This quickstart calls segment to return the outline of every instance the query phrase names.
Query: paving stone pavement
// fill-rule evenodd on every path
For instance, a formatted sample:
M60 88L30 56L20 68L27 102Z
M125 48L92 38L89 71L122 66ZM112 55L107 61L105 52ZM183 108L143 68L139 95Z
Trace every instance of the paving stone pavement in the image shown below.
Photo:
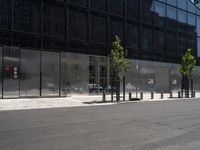
M55 108L74 107L88 106L107 105L111 105L118 104L114 101L115 102L111 102L111 97L110 95L106 95L106 103L104 102L102 102L102 96L101 94L99 95L72 95L71 97L55 98L36 98L16 99L4 99L0 100L0 111L22 110L27 109L36 109ZM178 96L177 93L174 94L174 98L169 98L169 93L165 93L163 99L161 99L161 95L159 94L154 94L154 99L151 99L151 94L149 93L144 93L143 100L134 102L146 102L157 101L176 100L184 100L182 99L178 99L177 96ZM194 99L200 98L200 93L196 93L196 98ZM126 99L125 103L128 102L128 92L126 95ZM132 97L136 97L135 92L134 94L133 92ZM121 99L120 103L124 103Z

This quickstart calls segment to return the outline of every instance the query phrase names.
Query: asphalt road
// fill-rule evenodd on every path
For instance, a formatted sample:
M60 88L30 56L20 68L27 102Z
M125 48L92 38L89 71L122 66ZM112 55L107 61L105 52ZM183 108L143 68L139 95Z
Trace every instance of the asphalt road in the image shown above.
M0 150L200 150L200 100L192 101L182 100L184 101L176 101L133 103L106 106L88 107L57 109L12 111L8 112L0 112Z

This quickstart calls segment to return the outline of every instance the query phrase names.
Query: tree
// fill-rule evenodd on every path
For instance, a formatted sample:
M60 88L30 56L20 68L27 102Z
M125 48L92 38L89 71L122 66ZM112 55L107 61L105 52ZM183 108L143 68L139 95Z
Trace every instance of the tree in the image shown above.
M189 95L189 78L191 78L191 91L193 91L193 86L192 88L193 84L192 76L193 74L195 69L196 61L195 57L192 55L191 50L192 49L187 49L186 53L182 58L182 62L180 66L179 71L182 76L182 82L181 87L182 91L184 88L186 91L187 98Z
M120 97L120 77L122 77L125 73L126 72L128 71L130 62L126 59L127 55L127 50L123 48L122 44L121 46L121 41L119 37L116 35L113 44L112 42L112 47L110 57L110 68L112 77L116 77L117 81L116 92L117 101L119 101Z

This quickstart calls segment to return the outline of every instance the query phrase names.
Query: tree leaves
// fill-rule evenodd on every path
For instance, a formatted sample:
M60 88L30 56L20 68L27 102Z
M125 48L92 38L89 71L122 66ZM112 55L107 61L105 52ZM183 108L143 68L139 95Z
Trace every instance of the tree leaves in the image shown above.
M112 73L116 75L118 77L122 76L124 73L128 71L130 62L126 59L127 55L127 50L125 49L121 46L121 41L120 39L116 34L114 42L112 43L112 47L110 57L110 65Z
M183 77L189 77L193 75L195 66L196 64L196 60L192 54L191 53L191 49L187 49L187 50L186 54L182 57L182 63L179 69L179 71Z

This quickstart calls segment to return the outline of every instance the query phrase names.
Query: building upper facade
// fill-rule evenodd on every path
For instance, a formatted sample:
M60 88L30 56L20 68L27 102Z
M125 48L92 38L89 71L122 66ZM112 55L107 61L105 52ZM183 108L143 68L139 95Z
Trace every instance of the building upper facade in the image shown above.
M109 56L111 44L114 36L117 35L122 39L123 46L128 49L128 57L132 59L137 59L167 62L180 63L181 58L187 48L191 48L196 57L200 56L200 10L189 0L0 0L0 46L12 46L29 49L44 50L60 52L61 51L76 53L81 53L91 55L98 55Z

